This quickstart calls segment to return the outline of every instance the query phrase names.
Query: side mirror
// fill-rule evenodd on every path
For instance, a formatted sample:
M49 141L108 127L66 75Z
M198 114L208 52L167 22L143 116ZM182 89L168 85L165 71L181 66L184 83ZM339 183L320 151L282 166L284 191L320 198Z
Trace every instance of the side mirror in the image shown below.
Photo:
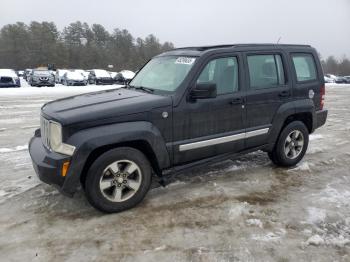
M206 83L197 83L195 87L191 90L190 94L190 98L193 99L202 99L215 98L217 95L217 88L215 83L208 82Z

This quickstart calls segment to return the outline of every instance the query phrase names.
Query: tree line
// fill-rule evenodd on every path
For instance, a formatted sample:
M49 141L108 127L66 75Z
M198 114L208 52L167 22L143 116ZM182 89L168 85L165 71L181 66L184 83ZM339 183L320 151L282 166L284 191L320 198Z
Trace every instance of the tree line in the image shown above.
M113 71L119 71L123 69L137 70L152 57L160 53L175 48L171 42L167 42L161 43L152 33L144 38L135 38L125 29L122 30L117 28L110 32L101 25L97 24L90 25L79 21L69 24L60 32L54 22L32 22L28 24L20 22L3 26L0 31L0 68L10 68L18 70L28 68L34 68L50 64L54 64L56 68L74 68L89 69L98 68L107 69L108 65L114 65Z
M3 26L0 31L0 68L11 68L16 69L35 68L39 66L45 66L48 64L54 64L56 68L78 68L85 69L102 68L107 69L108 65L114 65L113 71L119 71L123 69L137 70L152 57L162 52L173 49L174 45L170 42L166 42L162 43L152 34L143 39L139 37L135 38L125 29L122 30L117 28L110 32L101 25L97 24L90 25L79 21L68 25L60 32L54 22L34 22L28 24L20 22ZM344 57L338 61L333 55L325 59L321 60L323 68L325 73L340 75L350 75L350 60Z
M339 60L337 59L333 56L329 56L327 59L323 60L321 60L324 72L326 73L343 76L350 76L350 60L344 56L343 58Z

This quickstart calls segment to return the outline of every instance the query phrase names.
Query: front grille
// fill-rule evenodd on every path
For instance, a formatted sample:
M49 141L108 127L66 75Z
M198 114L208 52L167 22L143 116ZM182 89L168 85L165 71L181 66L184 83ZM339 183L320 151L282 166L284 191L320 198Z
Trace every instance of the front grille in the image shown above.
M40 119L41 125L41 136L43 145L48 149L50 149L50 139L49 141L50 135L50 126L49 121L42 116L41 117L41 121Z

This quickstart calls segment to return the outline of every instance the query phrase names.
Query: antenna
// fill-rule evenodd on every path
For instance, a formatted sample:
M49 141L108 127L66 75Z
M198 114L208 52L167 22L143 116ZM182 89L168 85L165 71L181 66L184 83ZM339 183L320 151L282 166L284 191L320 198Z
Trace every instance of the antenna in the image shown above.
M277 43L278 45L281 39L281 37L279 37Z

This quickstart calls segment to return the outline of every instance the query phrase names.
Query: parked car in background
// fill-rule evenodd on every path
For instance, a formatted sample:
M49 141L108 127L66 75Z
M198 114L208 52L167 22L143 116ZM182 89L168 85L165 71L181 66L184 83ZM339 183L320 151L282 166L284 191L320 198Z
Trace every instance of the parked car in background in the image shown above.
M19 70L16 72L18 77L23 77L24 73L24 71L23 70Z
M29 83L32 86L39 86L37 87L46 86L51 86L51 87L55 86L55 76L48 70L33 70L33 71L30 78Z
M345 77L339 76L335 79L335 81L336 83L341 84L347 83L347 79Z
M325 74L325 76L329 78L334 79L334 83L337 78L337 76L332 74Z
M27 82L29 79L28 78L32 71L32 69L27 69L24 71L23 80L24 78Z
M69 71L65 69L57 69L56 71L55 78L55 82L58 83L62 84L62 78L65 73Z
M90 84L103 85L113 84L114 82L114 80L108 72L108 71L100 69L94 69L90 71L89 78L89 82Z
M345 80L346 78L346 83L350 84L350 76L344 76Z
M21 87L20 79L19 78L14 70L10 69L0 69L0 87Z
M87 85L87 80L84 76L83 74L78 71L69 71L65 73L62 78L62 84L66 85L67 86L79 86L77 85L83 86Z
M88 82L88 79L90 72L89 72L85 70L79 69L75 69L74 71L79 73L83 75L86 81Z
M335 79L327 77L328 76L324 76L325 83L335 83Z
M118 73L119 72L113 72L109 71L109 73L113 79L115 78Z
M123 70L117 74L114 78L115 83L120 84L126 84L132 80L134 78L135 74L135 73L129 70Z

